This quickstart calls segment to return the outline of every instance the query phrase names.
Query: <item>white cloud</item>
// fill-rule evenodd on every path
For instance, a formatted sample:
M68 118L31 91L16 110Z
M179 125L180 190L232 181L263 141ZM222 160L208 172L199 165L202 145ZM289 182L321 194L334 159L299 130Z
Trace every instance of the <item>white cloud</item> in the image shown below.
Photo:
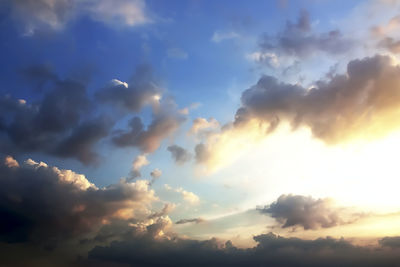
M223 32L215 31L211 39L211 41L215 42L216 43L222 42L222 41L230 39L234 39L239 37L241 36L237 33L233 31L227 32Z
M280 63L278 58L276 54L267 52L252 52L254 53L246 54L246 59L253 61L257 63L263 63L275 68L279 67Z
M200 200L200 199L197 195L192 192L184 190L182 187L177 188L173 188L167 184L164 185L164 186L167 191L172 191L178 193L182 196L183 200L193 205L199 204Z

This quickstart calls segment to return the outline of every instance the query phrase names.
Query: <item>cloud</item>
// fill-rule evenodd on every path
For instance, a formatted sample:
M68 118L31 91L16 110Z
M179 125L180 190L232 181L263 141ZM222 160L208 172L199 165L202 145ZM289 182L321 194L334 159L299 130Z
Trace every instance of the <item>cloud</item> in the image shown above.
M226 40L238 38L241 36L239 34L233 31L227 32L223 32L217 31L215 32L214 32L212 37L211 40L212 41L216 43L219 43Z
M8 156L0 165L0 196L1 200L0 213L2 218L0 230L0 240L9 243L19 243L24 242L41 244L47 247L55 247L58 242L72 238L82 237L100 227L109 220L138 218L140 213L148 214L149 206L156 198L153 191L149 189L146 181L138 181L134 183L127 183L123 182L102 188L98 188L86 179L84 175L78 174L70 170L64 170L49 166L42 162L38 163L29 159L21 165Z
M298 195L281 195L277 200L268 206L257 210L262 213L267 214L276 219L282 226L282 228L300 226L306 230L310 229L327 228L334 227L338 225L354 222L354 220L348 221L344 218L343 209L336 207L331 199L326 198L324 199L315 199L309 196L309 197Z
M257 63L260 63L265 64L273 68L275 68L279 67L280 63L278 58L276 54L268 52L252 52L254 53L247 54L246 57L248 60L253 61Z
M112 1L112 5L109 0L17 0L9 1L11 8L13 18L22 24L25 37L33 35L37 32L52 31L59 31L65 28L68 23L81 16L87 16L96 21L109 25L118 26L136 26L152 22L146 11L145 1L139 0L120 0Z
M157 168L153 170L153 172L152 170L150 174L152 178L150 182L150 185L154 184L155 181L161 177L162 173L163 172L159 169Z
M130 120L129 125L130 129L127 131L123 131L121 130L116 133L112 140L115 145L121 147L128 147L130 146L139 148L142 152L147 153L151 153L158 149L163 139L171 136L179 127L186 119L179 114L163 114L161 113L154 116L153 120L149 126L145 130L143 123L139 117L134 117Z
M132 164L131 175L129 179L128 179L129 181L138 177L141 177L140 169L144 166L145 166L151 163L147 160L147 159L146 155L142 154L143 155L139 155L133 160Z
M151 68L147 65L140 65L136 70L130 82L129 83L120 81L116 79L113 79L108 86L96 92L96 97L100 102L111 104L124 110L138 112L146 105L150 104L156 107L159 105L159 100L161 96L162 90L157 84L153 76Z
M205 220L201 218L194 218L190 219L182 219L174 223L177 224L181 224L194 223L198 224L199 223L205 222Z
M294 129L300 126L305 126L310 128L314 136L328 143L338 143L357 138L368 139L382 136L399 127L400 123L398 117L400 99L397 88L400 84L400 68L387 56L378 55L358 60L350 61L347 66L347 74L337 75L327 80L322 80L315 82L316 86L309 89L304 88L299 85L295 85L283 83L270 76L263 76L255 85L243 92L241 98L242 106L236 113L235 122L236 126L243 124L255 119L266 124L268 129L267 133L271 132L283 121L288 121Z
M198 135L196 136L202 137L206 136L215 130L220 128L220 124L219 123L216 119L212 118L207 119L199 117L199 118L194 119L193 122L191 129L189 130L189 134L194 135Z
M348 51L352 46L352 41L343 37L338 29L322 33L313 32L308 12L303 10L300 15L296 23L289 22L288 20L283 31L271 36L266 34L261 37L259 45L262 54L269 53L279 56L293 56L299 58L303 58L314 54L317 52L322 52L334 55Z
M237 248L229 241L223 243L216 239L202 241L178 238L171 239L163 238L153 241L147 238L136 239L128 236L123 240L114 242L108 246L98 246L89 252L89 262L95 263L106 262L115 262L133 265L150 266L158 266L167 264L171 266L285 266L373 266L394 265L399 261L398 250L388 250L381 247L372 248L353 245L344 239L320 238L313 240L307 240L296 238L287 238L271 233L253 236L257 246L247 249Z
M42 91L42 96L31 103L25 100L15 99L8 95L0 98L0 134L0 146L3 152L7 153L36 152L42 152L64 158L76 158L86 165L98 161L98 155L94 150L95 144L101 139L107 136L114 122L104 115L94 116L95 105L88 97L85 84L72 79L63 80L46 68L41 66L34 66L24 70L23 75L34 85L34 89Z
M394 40L396 39L389 37L385 37L387 38L382 39L380 43L379 42L380 47L386 48L389 51L394 54L399 54L400 52L400 40Z
M189 203L190 204L195 205L199 204L200 200L200 199L197 195L192 192L184 190L182 187L177 188L173 188L166 184L164 186L166 190L171 191L178 193L182 196L183 200Z
M167 148L167 149L171 154L176 164L181 165L191 160L192 156L190 152L189 152L185 149L177 145L172 145Z
M141 0L117 0L111 2L107 0L83 0L81 8L83 12L87 12L90 17L94 20L102 22L106 24L113 25L122 25L131 27L146 24L152 22L146 11L146 6L145 1Z

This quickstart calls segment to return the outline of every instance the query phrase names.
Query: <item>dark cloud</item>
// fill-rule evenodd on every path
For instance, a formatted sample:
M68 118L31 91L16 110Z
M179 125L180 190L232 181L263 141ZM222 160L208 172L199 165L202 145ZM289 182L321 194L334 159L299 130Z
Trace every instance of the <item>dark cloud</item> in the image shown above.
M124 240L114 242L107 246L98 246L89 252L89 262L108 262L123 263L133 266L249 266L393 266L397 264L400 258L397 254L398 250L388 250L380 248L372 248L356 246L343 239L323 238L312 240L305 240L297 238L286 238L271 233L254 236L254 240L258 243L254 248L245 249L237 248L229 241L224 244L216 239L202 241L177 238L156 240L143 236L136 238L129 237Z
M379 239L379 244L384 247L396 248L400 248L400 237L398 236L394 237L385 237L380 240Z
M160 106L158 110L153 115L153 119L149 126L145 129L140 117L133 117L129 122L130 129L127 131L117 131L112 140L115 145L121 147L128 147L130 146L139 148L142 152L149 153L154 152L160 145L163 139L171 136L186 119L183 115L178 113L176 109L175 104L169 103Z
M398 88L400 84L400 67L393 65L392 59L386 56L377 55L359 60L349 61L347 68L347 73L343 75L336 75L330 79L317 81L314 88L306 89L299 85L286 84L270 76L263 76L256 85L243 92L241 99L242 107L237 111L235 119L235 127L252 119L257 119L268 124L270 132L283 121L289 122L294 129L300 126L306 126L310 128L314 136L323 140L328 143L335 143L344 141L354 138L370 138L384 135L399 127L398 115L400 100L400 94Z
M205 220L201 218L194 218L190 219L182 219L176 222L175 223L175 224L179 224L194 223L198 224L199 223L205 222Z
M283 228L297 226L301 226L305 229L313 229L333 227L344 223L344 219L340 215L340 209L336 208L332 205L332 200L328 199L316 199L309 197L298 195L281 195L277 200L277 201L263 208L258 209L261 213L265 213L276 219L280 224L281 222Z
M93 117L94 105L87 95L86 87L83 83L69 79L61 80L45 66L35 66L24 70L25 75L29 75L29 80L33 82L34 88L41 88L43 94L41 98L30 103L22 99L14 99L10 96L5 96L0 99L1 122L0 131L2 139L0 143L2 150L7 153L30 152L42 152L62 157L76 158L86 164L95 162L98 157L93 148L97 141L106 136L114 123L104 117Z
M158 101L162 91L155 80L152 73L150 66L146 65L142 65L137 68L135 73L129 84L118 80L113 80L108 87L104 88L96 93L96 98L105 103L109 103L117 106L125 110L139 112L145 105L149 104L158 105Z
M190 152L189 152L185 149L177 145L172 145L167 148L167 149L171 154L175 162L176 163L180 165L181 165L191 160L192 156Z
M97 229L106 221L115 218L131 218L141 212L148 214L148 204L155 200L154 192L149 189L145 181L138 181L134 183L123 183L115 184L100 189L91 183L82 175L69 170L61 170L55 167L48 166L44 163L39 163L29 160L20 165L9 156L0 164L0 212L1 216L0 241L10 243L29 243L45 245L47 247L52 247L69 238L80 237Z
M63 157L77 157L77 159L86 164L90 164L98 159L98 155L92 149L97 142L104 137L108 136L109 130L111 128L112 122L106 118L98 118L93 120L85 122L80 125L72 132L70 136L66 137L55 149L53 153L58 156Z
M320 51L331 54L338 54L347 51L352 46L352 42L341 35L340 31L334 30L328 32L320 33L313 31L308 12L303 10L300 15L296 23L294 23L287 21L286 26L283 31L272 36L265 34L261 39L259 44L260 48L263 52L270 52L275 53L278 55L301 57L305 57Z

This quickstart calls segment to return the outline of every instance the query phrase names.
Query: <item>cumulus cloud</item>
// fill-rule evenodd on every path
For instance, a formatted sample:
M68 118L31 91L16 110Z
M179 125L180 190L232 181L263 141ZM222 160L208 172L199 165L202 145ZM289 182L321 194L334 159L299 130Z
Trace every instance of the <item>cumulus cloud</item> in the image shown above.
M24 35L32 35L39 31L56 31L61 30L71 21L81 16L87 16L97 21L110 25L135 26L152 22L146 11L145 1L140 0L120 0L112 1L112 5L109 0L17 0L9 1L13 17L22 24L24 31Z
M178 193L182 196L183 200L190 204L195 205L199 204L200 200L200 199L197 195L192 192L184 190L182 187L177 188L173 188L170 186L166 184L164 186L166 190L171 191Z
M143 154L141 155L136 156L132 163L131 176L129 180L131 180L141 176L140 170L142 167L147 165L151 163L147 160L147 159L146 155Z
M167 148L167 149L171 154L171 155L175 162L176 163L179 165L181 165L191 160L192 156L192 154L185 149L177 145L172 145Z
M93 112L93 104L87 95L85 84L71 79L62 80L47 69L40 66L23 70L30 82L38 81L35 88L43 90L43 97L31 103L27 101L13 98L9 96L0 97L0 134L0 146L5 153L31 152L43 152L65 158L75 158L86 164L96 162L98 156L94 149L94 145L101 139L108 135L109 130L113 125L113 121L102 115L94 117Z
M235 124L239 125L254 118L266 123L270 132L276 128L281 121L288 121L294 129L300 126L305 126L310 128L314 136L328 143L337 143L356 138L372 138L383 135L399 127L398 117L400 100L398 91L400 68L394 64L390 57L377 55L359 60L349 61L347 68L347 73L343 75L337 75L327 80L317 81L315 87L308 89L295 85L283 83L270 76L263 76L256 85L243 92L241 99L242 107L236 112Z
M296 23L288 21L287 22L284 30L272 36L267 34L263 35L260 41L259 45L262 54L269 53L273 53L278 56L294 56L300 58L308 56L320 51L333 55L347 51L352 45L352 41L343 37L339 30L334 30L327 32L320 33L313 31L308 12L303 10L300 15Z
M156 198L153 191L149 189L146 181L138 181L134 183L127 183L123 182L103 188L98 188L86 179L84 175L78 174L70 170L64 170L49 166L42 162L38 163L30 159L20 165L8 156L0 165L0 196L1 200L0 211L2 219L0 233L0 241L12 243L28 242L42 244L46 246L56 246L58 241L81 236L90 232L112 219L130 219L142 213L147 215L149 206Z
M176 224L180 224L195 223L197 224L205 222L205 220L201 218L194 218L190 219L183 219L179 220L176 222L174 223Z
M309 196L309 197L298 195L281 195L277 200L268 206L258 209L262 213L267 214L276 219L281 224L283 228L289 227L300 226L306 230L311 229L328 228L347 223L354 222L354 219L350 221L343 217L344 209L336 207L331 199L315 199Z
M214 118L209 118L209 120L200 117L195 119L194 118L193 123L191 129L189 130L189 134L194 135L200 137L204 137L216 130L220 128L220 125L218 121Z
M143 123L139 117L134 117L130 120L129 125L130 129L126 131L121 130L116 133L112 140L115 145L121 147L128 147L130 146L139 148L142 152L149 153L153 152L158 149L160 145L162 140L166 138L171 136L186 119L179 114L160 114L155 115L150 125L145 130Z

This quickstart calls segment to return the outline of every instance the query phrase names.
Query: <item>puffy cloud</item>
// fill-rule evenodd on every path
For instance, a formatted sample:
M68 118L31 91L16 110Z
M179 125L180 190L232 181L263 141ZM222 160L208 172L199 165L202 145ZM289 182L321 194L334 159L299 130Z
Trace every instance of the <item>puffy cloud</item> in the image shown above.
M129 122L129 130L127 131L120 130L115 132L115 134L112 140L115 145L121 147L128 147L130 146L139 148L143 153L151 153L158 149L163 139L173 136L173 134L186 119L186 117L180 113L175 103L172 99L167 99L160 103L160 105L157 109L153 109L153 116L152 121L146 130L140 118L135 116Z
M276 54L267 52L252 52L254 53L247 54L246 57L247 59L258 63L262 63L274 68L275 68L279 67L280 63L278 58Z
M181 224L194 223L198 224L199 223L205 222L205 220L201 218L194 218L190 219L182 219L174 223L177 224Z
M24 75L36 84L36 88L43 91L43 97L31 103L15 99L10 96L0 97L0 131L1 135L0 146L5 153L31 152L39 151L65 158L75 158L86 164L95 162L98 156L93 147L99 140L108 135L109 130L113 126L113 122L104 116L93 117L93 104L87 96L86 86L80 82L70 79L63 80L46 68L39 66L24 70Z
M141 155L136 156L132 163L132 165L131 176L129 180L131 180L141 176L140 169L144 166L148 165L150 163L147 159L146 155L143 154Z
M176 163L180 165L184 164L185 163L190 160L191 160L192 156L192 154L185 149L177 145L172 145L167 148L167 149L171 154L175 162Z
M17 21L21 22L24 28L24 35L33 35L36 31L62 30L67 23L80 16L89 16L94 20L102 22L106 24L112 25L135 26L148 23L152 21L147 14L146 9L145 2L141 0L120 0L112 1L112 5L109 0L16 0L14 1L9 1L12 9L13 16Z
M112 104L120 108L125 110L138 112L146 105L150 104L156 107L159 105L159 100L161 96L162 90L157 84L153 76L151 68L147 65L140 65L136 70L130 82L128 83L113 79L108 86L96 92L97 99L104 103Z
M347 73L343 75L337 75L326 81L322 80L315 82L316 86L310 89L303 88L299 85L295 85L283 83L270 76L263 76L256 85L243 92L241 99L242 107L236 112L235 124L239 125L254 118L263 122L268 126L268 132L273 131L281 121L288 121L294 129L300 126L305 126L310 128L314 136L328 143L334 143L341 142L356 138L371 138L383 135L399 127L399 105L400 101L398 89L400 82L400 68L394 64L390 57L377 55L373 57L350 61L347 67Z
M162 173L163 172L159 169L157 168L153 170L153 172L152 170L150 174L152 178L150 182L150 185L154 184L154 183L157 179L161 177Z
M112 219L125 219L140 218L140 213L147 217L149 206L156 198L153 191L149 189L146 181L138 181L134 183L121 182L102 188L98 188L87 180L84 175L78 174L70 170L61 170L56 167L52 167L42 162L38 163L32 160L28 160L19 166L13 161L8 156L0 166L0 197L1 201L0 212L2 218L0 234L0 240L13 243L18 242L39 243L51 248L59 242L71 238L81 237L97 229ZM14 162L13 166L10 166L10 162Z
M219 123L216 119L212 118L208 120L200 117L193 120L193 123L191 129L189 130L189 134L196 135L200 137L202 137L206 136L216 130L220 128L220 124Z
M281 195L277 200L268 206L265 207L258 210L262 213L268 214L279 222L282 226L284 228L288 227L301 226L305 229L313 229L334 227L338 225L353 222L351 221L346 221L342 214L343 209L336 207L331 199L316 199L309 197L298 195Z
M182 187L177 188L173 188L166 184L165 185L165 189L169 191L172 191L178 193L182 196L183 200L189 203L190 204L195 205L199 204L200 200L200 199L197 195L192 192L184 190Z
M130 120L129 124L130 130L126 132L127 131L120 131L116 133L112 140L116 146L122 147L126 147L130 146L137 147L142 151L146 153L151 153L158 149L163 139L171 136L178 128L180 124L184 122L185 118L178 114L162 114L160 113L154 117L150 125L145 130L143 123L139 117L134 117Z
M297 22L295 23L288 21L283 31L272 36L265 34L261 39L259 45L262 53L273 53L279 56L293 56L301 58L311 55L319 51L331 54L338 54L347 51L352 45L351 41L343 37L339 31L335 30L323 33L319 33L313 32L308 12L303 10L300 14Z

